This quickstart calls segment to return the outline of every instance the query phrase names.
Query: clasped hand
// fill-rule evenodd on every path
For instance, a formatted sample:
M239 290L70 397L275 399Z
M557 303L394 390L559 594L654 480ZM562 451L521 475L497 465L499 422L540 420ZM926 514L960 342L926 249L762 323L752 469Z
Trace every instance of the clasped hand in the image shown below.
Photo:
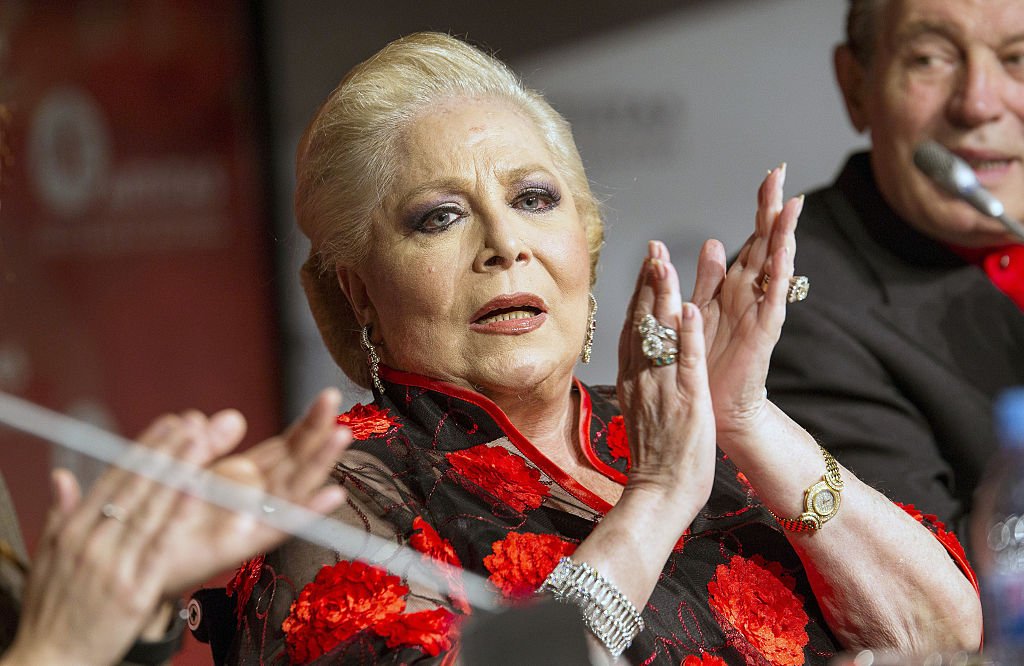
M222 509L120 468L110 468L83 497L76 479L67 470L56 470L53 476L55 499L27 582L21 619L15 642L1 663L51 663L110 664L122 657L162 604L245 559L282 541L286 535L247 516ZM341 395L335 390L324 391L302 418L286 432L238 454L230 455L245 433L245 419L231 409L208 418L197 412L161 417L137 439L139 448L163 455L150 458L158 466L161 459L181 461L266 492L321 514L337 508L345 497L340 486L324 484L335 462L351 440L350 431L335 424Z
M804 200L801 196L783 203L784 164L769 172L758 191L758 206L754 229L728 270L722 243L709 239L701 250L691 302L682 302L678 276L663 242L651 241L639 274L620 338L618 392L633 457L627 489L655 494L674 510L685 528L708 499L713 481L716 442L728 452L730 446L740 446L771 417L764 388L771 353L779 337L785 316L787 288L793 269L796 223ZM639 325L648 314L678 334L675 362L657 366L645 355ZM764 275L772 276L766 288L762 289Z

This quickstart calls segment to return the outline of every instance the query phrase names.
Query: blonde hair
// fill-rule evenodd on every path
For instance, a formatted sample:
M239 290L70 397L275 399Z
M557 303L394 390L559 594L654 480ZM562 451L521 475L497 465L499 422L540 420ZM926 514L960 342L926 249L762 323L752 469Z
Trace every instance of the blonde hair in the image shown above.
M312 243L310 254L300 274L313 315L331 355L345 373L360 386L369 387L369 377L356 316L337 282L335 266L358 267L365 260L371 241L374 212L390 188L396 173L398 136L424 111L444 100L462 96L504 102L533 122L545 140L557 168L566 180L586 230L590 254L592 284L603 239L603 225L597 201L591 191L567 121L536 92L525 87L520 80L504 63L456 38L442 33L420 32L393 41L370 58L354 67L321 105L300 140L297 152L294 209L299 227Z

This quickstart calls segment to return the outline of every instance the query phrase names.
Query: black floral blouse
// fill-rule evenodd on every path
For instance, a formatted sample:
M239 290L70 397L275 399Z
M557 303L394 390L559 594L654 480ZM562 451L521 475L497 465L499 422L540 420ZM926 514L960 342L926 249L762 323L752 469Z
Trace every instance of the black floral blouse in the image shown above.
M357 405L337 420L351 428L357 441L336 466L335 477L350 493L337 517L397 544L410 546L438 561L480 574L512 603L529 599L561 557L570 554L611 507L555 466L516 429L494 403L474 392L419 376L381 368L387 391L369 405ZM782 531L736 467L719 451L713 493L669 556L653 594L642 611L646 627L624 656L633 664L750 664L789 665L826 663L838 649L797 556ZM236 633L228 661L249 664L317 663L388 664L456 663L459 626L474 612L460 593L459 577L448 574L447 583L431 590L381 569L304 542L294 541L242 565L227 588L237 606ZM607 396L578 382L580 438L587 460L610 479L624 484L630 461L621 415ZM933 517L903 507L931 530L973 581L959 542Z

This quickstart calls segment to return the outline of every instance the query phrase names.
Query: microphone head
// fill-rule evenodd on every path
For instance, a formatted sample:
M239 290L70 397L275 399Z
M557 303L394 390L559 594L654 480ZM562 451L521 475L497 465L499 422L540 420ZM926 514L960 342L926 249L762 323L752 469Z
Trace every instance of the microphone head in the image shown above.
M972 192L980 187L976 177L969 165L939 143L929 140L919 144L914 151L913 160L917 167L937 184L953 194L963 196Z
M998 218L1005 212L1002 203L981 186L974 172L967 163L939 143L929 140L919 144L914 151L913 160L915 165L938 185L950 193L966 201L984 214Z

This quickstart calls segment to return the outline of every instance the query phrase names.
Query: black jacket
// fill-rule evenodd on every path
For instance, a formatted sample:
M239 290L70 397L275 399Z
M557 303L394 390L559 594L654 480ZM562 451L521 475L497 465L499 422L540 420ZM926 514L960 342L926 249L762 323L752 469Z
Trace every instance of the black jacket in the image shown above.
M809 299L789 307L781 340L773 356L768 385L770 398L809 431L847 467L895 501L909 503L949 524L967 545L965 522L985 465L996 449L991 420L992 401L1002 388L1024 383L1024 313L992 284L984 272L902 222L879 195L867 154L852 155L834 185L809 195L797 231L796 272L810 277Z

